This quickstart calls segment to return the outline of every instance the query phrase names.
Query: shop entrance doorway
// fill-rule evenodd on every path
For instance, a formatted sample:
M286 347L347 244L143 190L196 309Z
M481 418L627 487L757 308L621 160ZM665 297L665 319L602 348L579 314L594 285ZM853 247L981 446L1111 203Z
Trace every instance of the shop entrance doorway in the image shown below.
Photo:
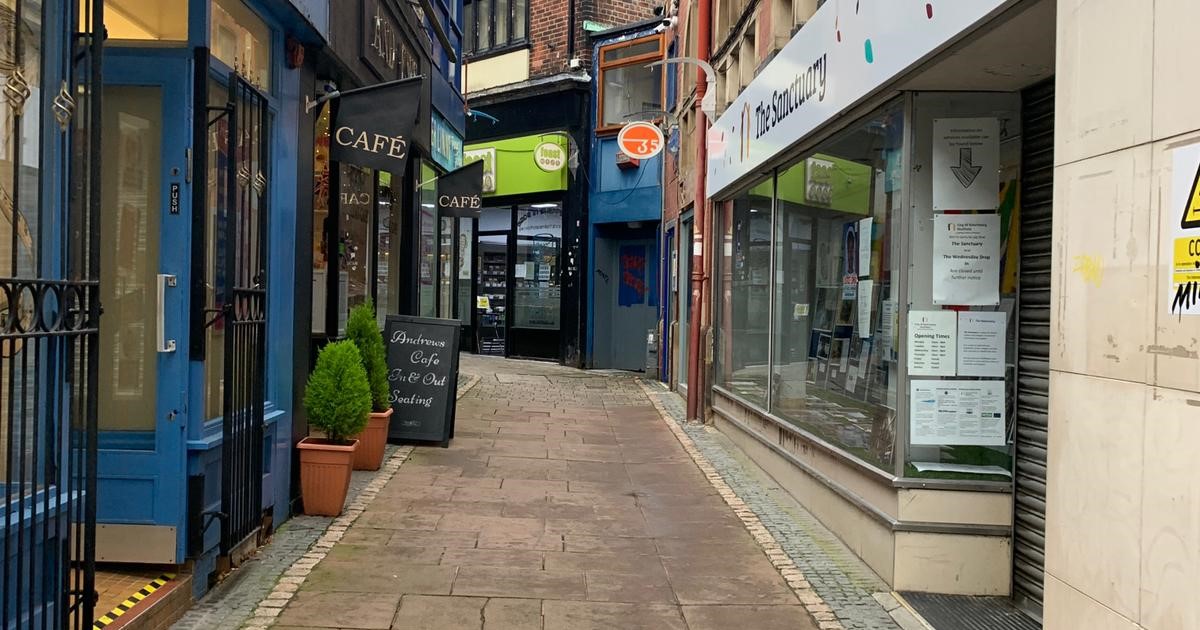
M185 98L189 59L185 51L131 51L107 50L104 73L101 177L103 182L100 221L100 298L104 311L99 339L98 393L98 503L97 559L108 561L172 564L183 562L184 500L186 493L186 435L184 421L187 368L186 289L182 282L189 263L187 195L183 194L186 153L177 147L186 146L191 121L177 114Z
M623 226L610 231L611 236L601 236L596 239L593 303L594 307L593 368L641 371L646 370L647 334L656 327L658 319L657 265L657 229L644 227L635 231Z

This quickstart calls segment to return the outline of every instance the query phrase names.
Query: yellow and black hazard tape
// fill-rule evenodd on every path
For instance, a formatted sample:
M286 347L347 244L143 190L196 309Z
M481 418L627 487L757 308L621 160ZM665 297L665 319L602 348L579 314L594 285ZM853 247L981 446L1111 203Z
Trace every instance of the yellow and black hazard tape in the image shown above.
M139 603L164 586L175 577L175 573L166 573L153 580L109 612L96 619L93 624L93 630L99 630L113 623Z

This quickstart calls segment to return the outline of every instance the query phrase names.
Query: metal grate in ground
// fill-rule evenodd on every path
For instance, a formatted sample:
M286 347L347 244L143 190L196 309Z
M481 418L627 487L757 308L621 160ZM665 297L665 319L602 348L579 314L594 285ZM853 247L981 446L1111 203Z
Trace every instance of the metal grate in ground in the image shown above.
M915 610L936 630L1041 630L1041 623L1022 613L1006 598L945 595L911 592L900 593L911 607Z

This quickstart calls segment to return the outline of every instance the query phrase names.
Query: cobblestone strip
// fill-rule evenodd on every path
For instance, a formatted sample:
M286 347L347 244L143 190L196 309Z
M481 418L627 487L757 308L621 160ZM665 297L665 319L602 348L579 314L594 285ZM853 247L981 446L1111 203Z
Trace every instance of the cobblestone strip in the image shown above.
M645 381L638 380L641 387L686 451L725 501L730 506L749 532L759 544L806 609L818 623L820 630L844 630L844 627L832 610L817 593L793 560L783 549L773 535L763 524L757 515L734 491L719 472L700 451L693 440L673 418L660 399Z
M251 619L242 626L245 630L264 630L270 627L288 604L312 571L328 554L388 483L413 451L414 446L403 446L395 450L367 485L317 539L309 550L284 571L274 589L258 605ZM462 374L467 380L460 382L456 395L457 401L480 382L480 375Z

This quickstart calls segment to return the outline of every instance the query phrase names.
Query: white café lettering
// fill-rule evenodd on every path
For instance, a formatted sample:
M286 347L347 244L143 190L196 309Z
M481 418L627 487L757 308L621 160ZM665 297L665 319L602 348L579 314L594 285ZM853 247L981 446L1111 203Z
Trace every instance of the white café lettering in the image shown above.
M460 208L481 209L481 198L476 195L467 195L463 196L451 195L441 195L439 198L439 206L445 208Z
M380 134L369 134L365 131L356 133L352 127L338 127L335 138L339 145L351 147L376 154L385 152L388 157L401 159L406 156L408 141L402 136L388 136Z
M418 350L413 352L410 358L411 362L416 365L422 365L427 367L439 365L440 362L438 353L434 353L426 354L425 351Z
M446 341L427 338L423 334L419 334L415 337L409 337L406 332L402 330L398 330L391 336L391 343L396 344L396 343L422 345L440 348L446 347Z

